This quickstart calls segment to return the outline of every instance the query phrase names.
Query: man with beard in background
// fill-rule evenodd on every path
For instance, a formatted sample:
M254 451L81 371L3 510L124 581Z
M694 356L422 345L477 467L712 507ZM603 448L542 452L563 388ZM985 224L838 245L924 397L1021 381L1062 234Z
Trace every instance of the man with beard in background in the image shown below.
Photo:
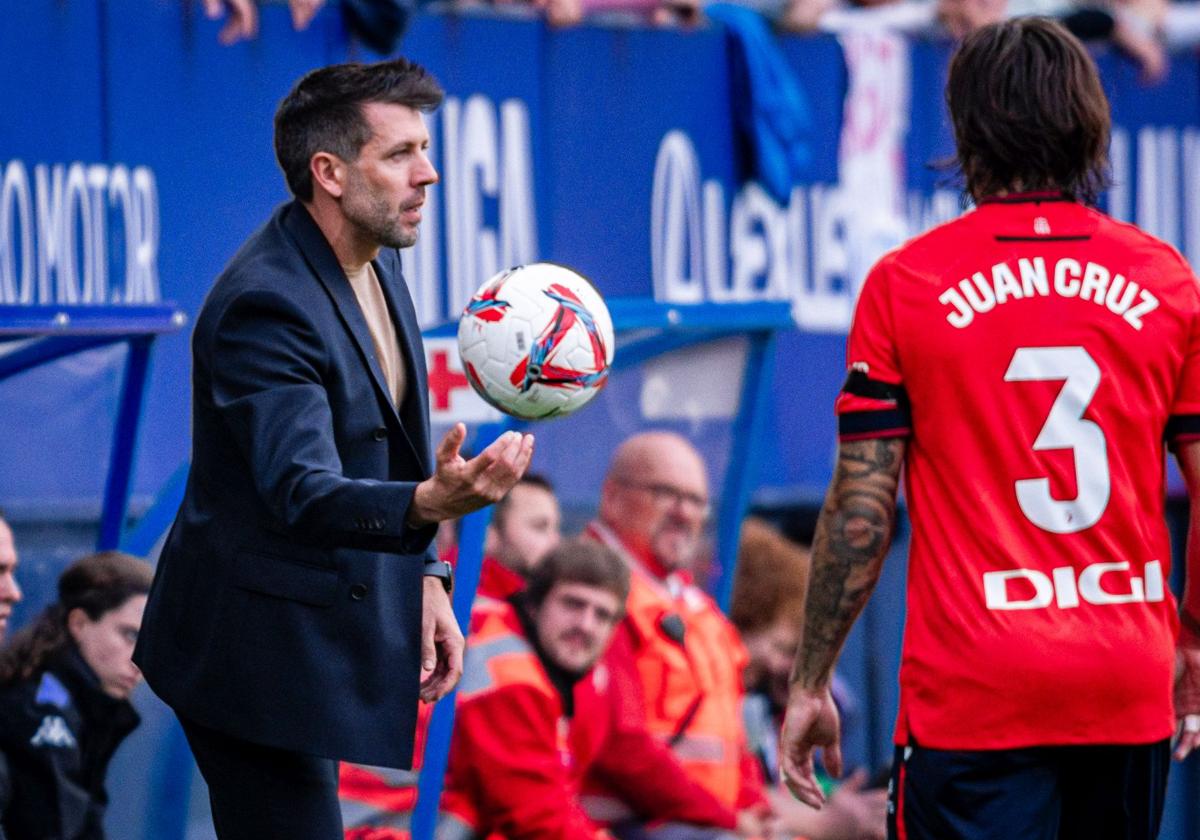
M587 535L617 551L631 569L631 587L625 615L606 660L613 677L640 710L651 733L672 751L690 777L738 815L739 834L758 834L768 810L759 771L749 754L740 712L743 698L742 673L748 657L735 629L712 600L694 584L691 572L701 553L703 529L710 513L707 472L701 456L687 440L675 434L655 430L630 437L616 451L602 487L599 517L588 526ZM616 834L662 838L693 836L686 830L666 827L645 833L641 827L621 825L620 801L598 783L592 807L607 809Z

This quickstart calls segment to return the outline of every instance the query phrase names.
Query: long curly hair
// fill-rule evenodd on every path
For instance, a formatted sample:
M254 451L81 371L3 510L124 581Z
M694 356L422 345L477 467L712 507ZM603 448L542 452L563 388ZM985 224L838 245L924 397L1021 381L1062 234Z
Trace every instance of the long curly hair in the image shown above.
M148 563L130 555L115 551L106 551L83 557L70 565L58 579L58 600L45 608L32 624L13 635L9 642L0 652L0 685L7 685L28 679L44 670L49 659L68 646L71 641L67 620L73 609L82 609L91 621L98 621L105 613L121 608L132 596L148 594L153 577L153 569Z

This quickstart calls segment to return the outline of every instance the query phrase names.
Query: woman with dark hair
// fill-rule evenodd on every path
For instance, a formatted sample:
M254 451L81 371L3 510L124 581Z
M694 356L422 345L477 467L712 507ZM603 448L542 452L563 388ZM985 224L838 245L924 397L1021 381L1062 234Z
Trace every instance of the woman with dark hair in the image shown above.
M110 551L84 557L71 565L58 580L58 600L45 609L33 624L13 636L9 644L0 651L0 777L0 836L46 840L103 840L103 818L108 799L104 784L108 764L118 745L140 722L128 699L142 675L131 660L153 574L150 564L126 554Z

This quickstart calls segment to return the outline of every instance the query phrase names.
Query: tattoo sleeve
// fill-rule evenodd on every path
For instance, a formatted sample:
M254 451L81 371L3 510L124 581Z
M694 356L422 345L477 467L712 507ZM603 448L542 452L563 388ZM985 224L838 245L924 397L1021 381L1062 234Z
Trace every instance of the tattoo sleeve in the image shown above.
M852 626L875 587L894 531L899 474L907 445L904 437L844 442L840 445L835 472L816 526L802 640L792 674L792 683L815 689L825 688L831 679L834 664Z

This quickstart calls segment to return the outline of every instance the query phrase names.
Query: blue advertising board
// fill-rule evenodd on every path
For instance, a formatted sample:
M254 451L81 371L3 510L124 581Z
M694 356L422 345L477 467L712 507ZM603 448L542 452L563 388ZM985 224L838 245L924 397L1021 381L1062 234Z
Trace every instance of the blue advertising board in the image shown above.
M715 27L690 32L586 27L552 33L533 20L422 16L406 36L404 50L431 68L447 88L447 103L429 119L442 182L431 190L423 241L405 257L423 324L453 319L470 292L500 266L545 258L577 266L608 296L676 302L790 300L798 327L778 342L774 457L767 457L759 499L771 502L811 501L821 493L833 455L831 402L842 376L842 343L864 269L884 250L962 209L946 162L953 151L940 93L949 45L881 37L791 39L780 46L806 102L810 166L784 204L747 180L725 32ZM0 94L10 104L0 137L4 192L0 197L0 299L18 304L174 302L193 314L225 260L286 193L272 156L270 127L274 106L293 81L308 69L355 55L335 14L323 14L307 32L293 33L282 10L266 8L260 38L227 49L215 43L213 24L192 5L133 0L99 7L71 3L17 11L29 39L10 27ZM1189 188L1197 175L1200 61L1179 55L1166 82L1148 88L1118 56L1101 55L1114 113L1112 212L1172 240L1191 256L1200 252L1200 191ZM22 429L24 446L0 449L2 494L12 507L56 503L80 511L99 496L100 451L81 429L116 406L112 383L120 351L104 351L3 385L6 426ZM150 498L187 456L188 340L182 335L162 340L154 362L135 491ZM719 407L697 406L681 416L659 415L640 420L695 426L727 420Z

